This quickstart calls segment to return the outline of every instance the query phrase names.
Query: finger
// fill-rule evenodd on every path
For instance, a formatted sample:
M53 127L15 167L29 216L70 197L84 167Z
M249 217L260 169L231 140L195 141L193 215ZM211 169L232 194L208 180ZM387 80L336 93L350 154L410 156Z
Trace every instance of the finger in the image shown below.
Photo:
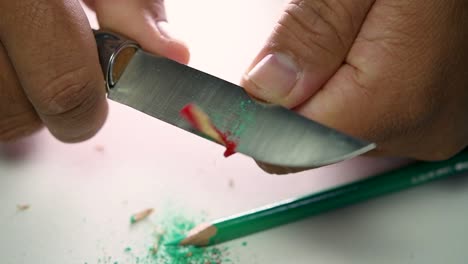
M166 57L184 64L187 64L189 60L189 51L187 45L176 37L172 35L166 16L164 1L160 0L138 0L134 1L130 0L95 0L94 4L98 19L101 28L110 30L124 35L138 42L146 51Z
M68 142L74 142L86 139L94 135L102 125L105 119L107 112L104 83L98 60L96 44L93 35L81 6L77 1L62 1L58 0L46 1L25 0L21 1L14 1L0 0L0 9L8 15L0 19L0 38L6 49L19 78L21 84L40 117L51 133L61 140Z
M345 0L341 1L329 0L292 0L286 7L273 32L266 44L252 63L241 83L250 94L260 99L292 108L302 103L319 90L322 86L336 71L343 62L374 0Z
M443 92L451 86L451 80L445 80L444 67L437 61L442 51L451 47L442 47L439 43L447 43L446 39L455 39L449 34L458 34L445 30L438 30L438 24L442 23L438 16L444 16L441 7L447 3L427 4L421 0L392 5L375 4L369 14L347 58L346 62L321 90L312 98L296 110L309 118L361 138L376 142L378 146L378 154L401 156L430 160L447 158L461 149L464 145L448 146L448 142L440 139L441 135L451 135L450 131L456 130L456 123L439 116L452 116L458 111L450 105L461 105L460 99L449 101ZM448 109L445 114L441 109ZM439 32L433 34L426 32Z
M95 1L97 0L82 0L83 3L88 7L93 10L95 10Z
M41 127L41 122L32 105L31 105L23 91L18 79L2 44L0 42L0 126L0 142L12 141L31 134Z

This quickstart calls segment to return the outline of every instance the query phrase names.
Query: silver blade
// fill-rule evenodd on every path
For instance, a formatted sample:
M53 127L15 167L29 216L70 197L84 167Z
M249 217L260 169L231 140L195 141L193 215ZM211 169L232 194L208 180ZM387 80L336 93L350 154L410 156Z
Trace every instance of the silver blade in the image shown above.
M354 138L310 120L282 107L260 103L251 99L241 87L181 64L162 57L157 57L140 50L133 57L116 85L109 92L109 98L195 134L199 133L184 119L180 115L181 108L192 103L198 106L211 118L214 125L223 133L230 134L229 139L237 143L236 151L249 156L261 162L284 166L305 168L322 166L344 160L366 152L374 148L374 144Z

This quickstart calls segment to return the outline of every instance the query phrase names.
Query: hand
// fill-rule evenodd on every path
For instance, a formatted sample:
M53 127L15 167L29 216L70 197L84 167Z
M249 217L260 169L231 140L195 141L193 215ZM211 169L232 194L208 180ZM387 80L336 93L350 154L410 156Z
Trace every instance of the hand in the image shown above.
M145 50L154 54L158 54L176 61L183 64L187 64L189 60L189 51L186 44L172 35L167 20L164 4L164 0L82 0L85 4L96 12L101 29L106 29L123 35L135 41Z
M66 142L75 142L84 140L94 135L105 122L107 111L104 80L100 69L94 37L86 17L79 2L75 0L54 0L46 1L24 0L18 1L0 0L0 142L14 140L32 133L45 125L55 137ZM96 0L86 2L97 11L98 18L104 28L116 31L137 41L145 49L184 63L189 59L188 49L183 43L170 36L165 29L165 20L163 0Z
M436 1L418 0L413 1L393 0L372 1L368 0L292 0L287 6L266 44L255 59L242 80L242 84L250 94L260 99L288 107L309 118L354 136L376 142L379 148L372 154L414 158L424 160L442 160L450 157L468 145L468 2L463 0ZM276 173L292 172L287 168L279 168L262 164L265 170Z

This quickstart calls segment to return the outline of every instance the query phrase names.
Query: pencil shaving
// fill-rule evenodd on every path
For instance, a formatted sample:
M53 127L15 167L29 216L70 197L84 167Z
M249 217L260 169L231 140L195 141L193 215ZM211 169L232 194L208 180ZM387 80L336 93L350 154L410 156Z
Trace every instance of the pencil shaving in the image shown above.
M17 210L20 211L25 211L29 209L30 207L30 205L28 204L18 204L17 206Z
M102 145L95 145L94 150L95 148L95 151L100 153L104 152L104 146Z
M147 209L146 209L133 215L132 215L130 220L131 224L134 224L143 220L153 213L154 209L153 208L149 208Z
M155 255L156 254L157 254L159 247L159 242L157 241L153 246L151 249L151 253Z
M156 255L158 251L160 242L162 235L158 233L157 233L155 237L155 239L153 243L153 247L151 249L151 253L154 255Z
M157 254L157 253L159 246L160 245L156 244L154 245L152 250L153 254Z

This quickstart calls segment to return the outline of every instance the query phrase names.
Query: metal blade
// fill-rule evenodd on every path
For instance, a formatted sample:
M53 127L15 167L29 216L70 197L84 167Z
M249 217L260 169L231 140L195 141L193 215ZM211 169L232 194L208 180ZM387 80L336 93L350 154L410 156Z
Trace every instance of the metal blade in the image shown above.
M310 167L317 167L333 163L359 155L375 148L374 144L354 138L310 120L282 107L260 103L251 99L241 87L197 70L162 57L154 56L139 49L127 66L123 74L116 85L109 92L109 98L129 106L154 117L193 133L198 134L190 124L180 116L180 110L188 104L192 103L198 106L212 119L212 123L223 133L227 133L230 140L237 142L236 151L249 156L261 162L284 166L305 168Z

